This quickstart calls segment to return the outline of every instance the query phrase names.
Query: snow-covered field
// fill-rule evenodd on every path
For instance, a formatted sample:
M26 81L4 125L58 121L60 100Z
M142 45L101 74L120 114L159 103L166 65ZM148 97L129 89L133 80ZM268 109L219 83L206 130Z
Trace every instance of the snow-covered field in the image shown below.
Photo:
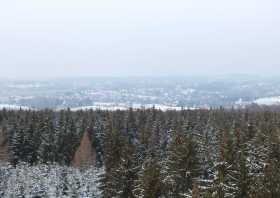
M136 109L147 108L153 108L164 111L170 110L174 110L178 111L182 109L182 107L165 105L159 104L144 104L146 105L140 104L135 104L129 105L122 103L95 103L94 105L88 106L84 106L69 108L73 111L86 110L108 110L112 111L119 110L127 110L130 108ZM6 108L4 109L13 110L18 110L23 109L21 110L26 110L35 109L26 106L22 106L9 104L0 104L0 110ZM197 109L199 108L193 107L183 107L183 109L188 109L192 110ZM59 110L64 109L66 108L58 108L55 110Z
M20 109L25 110L32 109L30 107L22 106L15 105L9 104L0 104L0 109L4 109L5 107L5 109L14 110L19 110Z
M97 104L90 106L86 106L71 108L72 111L84 110L88 110L90 109L95 110L99 109L100 110L126 110L130 108L136 109L145 108L153 108L158 109L163 111L172 110L176 110L178 111L182 109L182 107L175 106L171 106L158 104L144 104L146 105L139 104L135 104L129 105L123 104L105 103L97 103ZM184 109L195 109L197 108L192 108L184 107Z
M254 101L254 103L258 104L259 105L280 105L280 96L276 96L274 97L268 97L260 98Z

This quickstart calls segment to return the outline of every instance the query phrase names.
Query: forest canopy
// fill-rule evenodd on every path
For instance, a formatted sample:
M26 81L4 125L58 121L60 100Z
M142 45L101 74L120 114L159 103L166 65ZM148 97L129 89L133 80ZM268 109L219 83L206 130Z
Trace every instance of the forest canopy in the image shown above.
M157 110L153 108L147 109L135 109L111 111L91 110L74 112L69 110L54 111L50 110L33 111L29 110L0 110L0 161L7 162L12 165L2 165L0 172L0 196L7 195L7 187L15 170L19 171L18 167L39 167L38 171L47 165L54 168L63 167L71 176L73 160L81 159L87 167L80 166L81 172L88 170L93 170L100 173L94 175L99 178L94 180L95 186L94 190L96 197L219 197L280 197L280 111L276 108L259 108L246 109L225 109L166 111ZM59 179L60 184L66 185L65 192L58 192L70 197L70 186L75 184ZM80 191L76 190L75 193L84 193L88 190ZM85 163L85 159L91 159L90 163ZM81 157L84 152L89 158ZM76 185L75 189L79 189Z

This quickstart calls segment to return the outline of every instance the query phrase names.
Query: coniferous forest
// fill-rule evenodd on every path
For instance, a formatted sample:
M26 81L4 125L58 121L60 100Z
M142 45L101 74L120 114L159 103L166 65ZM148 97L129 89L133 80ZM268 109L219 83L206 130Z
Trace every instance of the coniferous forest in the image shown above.
M92 110L78 111L63 110L59 111L47 110L0 110L0 197L87 197L116 198L179 198L183 197L204 198L224 198L228 197L239 198L280 198L280 108L256 107L244 109L225 109L221 108L206 110L161 111L154 108L148 109L135 109L111 111Z

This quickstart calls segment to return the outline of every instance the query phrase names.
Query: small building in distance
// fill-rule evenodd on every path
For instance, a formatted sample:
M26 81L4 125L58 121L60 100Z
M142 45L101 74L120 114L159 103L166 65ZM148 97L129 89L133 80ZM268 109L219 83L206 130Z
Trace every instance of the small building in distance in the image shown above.
M77 168L86 168L97 165L96 164L96 151L92 146L91 140L88 131L87 131L84 133L79 146L75 153L72 163L73 166Z

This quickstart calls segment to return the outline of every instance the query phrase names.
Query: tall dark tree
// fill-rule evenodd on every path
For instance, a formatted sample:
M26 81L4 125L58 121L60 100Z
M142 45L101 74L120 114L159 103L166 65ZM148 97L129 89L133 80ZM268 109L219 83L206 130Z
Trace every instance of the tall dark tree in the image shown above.
M199 175L199 166L198 160L196 155L197 153L195 146L195 144L192 139L191 135L187 136L188 135L178 132L174 132L176 133L172 136L172 140L169 146L168 151L168 156L166 164L166 173L165 181L166 185L165 189L167 190L167 197L186 197L188 193L190 196L193 186L193 179Z

